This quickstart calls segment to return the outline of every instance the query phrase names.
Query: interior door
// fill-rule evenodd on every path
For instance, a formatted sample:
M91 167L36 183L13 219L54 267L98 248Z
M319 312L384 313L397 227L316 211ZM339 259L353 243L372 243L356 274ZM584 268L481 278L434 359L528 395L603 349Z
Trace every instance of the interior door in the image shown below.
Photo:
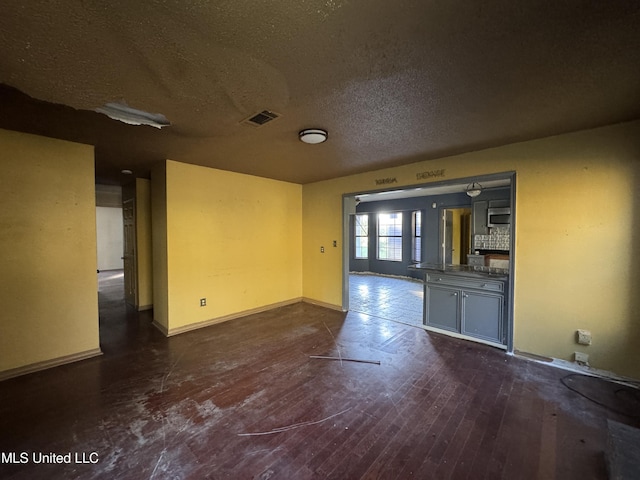
M136 270L137 266L135 244L135 200L132 198L123 201L123 214L124 230L123 228L124 238L123 246L124 276L125 300L129 305L137 306L137 274Z
M449 209L445 209L443 212L443 219L442 217L443 225L442 229L443 235L443 241L442 243L444 264L452 264L453 256L454 245L453 238L453 211Z

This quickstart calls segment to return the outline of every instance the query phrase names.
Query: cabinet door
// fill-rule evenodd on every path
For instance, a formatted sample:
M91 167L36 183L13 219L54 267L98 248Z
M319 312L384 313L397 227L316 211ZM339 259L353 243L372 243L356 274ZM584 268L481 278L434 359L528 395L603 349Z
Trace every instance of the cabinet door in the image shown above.
M499 295L476 292L462 291L462 318L461 325L463 334L502 344L503 344L502 331L503 303L503 296Z
M487 217L488 201L473 201L473 235L487 235L489 232L487 225Z
M459 301L460 291L456 289L427 285L425 299L425 308L426 316L425 321L426 325L456 332L459 332Z

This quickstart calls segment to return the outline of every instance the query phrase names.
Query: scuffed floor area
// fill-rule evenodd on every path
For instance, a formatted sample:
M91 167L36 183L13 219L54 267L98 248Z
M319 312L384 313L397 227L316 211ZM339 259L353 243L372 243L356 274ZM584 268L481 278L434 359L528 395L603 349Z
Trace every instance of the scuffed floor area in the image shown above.
M151 326L151 312L138 313L123 305L121 284L101 284L101 338L104 356L13 379L0 383L0 477L4 479L285 479L431 478L446 479L606 479L605 455L607 418L637 427L637 420L611 405L599 405L561 383L568 372L510 356L497 349L430 333L415 327L356 312L347 314L302 303L223 323L167 339ZM34 463L33 454L71 455L71 463ZM311 359L310 354L379 361L381 365L334 360ZM3 460L20 459L25 452L27 463L13 463Z

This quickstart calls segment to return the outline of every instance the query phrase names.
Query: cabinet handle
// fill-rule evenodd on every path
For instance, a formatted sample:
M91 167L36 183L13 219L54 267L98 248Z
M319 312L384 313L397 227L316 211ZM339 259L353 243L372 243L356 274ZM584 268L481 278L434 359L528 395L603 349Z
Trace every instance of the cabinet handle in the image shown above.
M489 285L485 283L484 283L480 286L483 288L485 288Z
M466 298L470 296L467 294L463 294L463 298Z
M457 296L458 294L459 293L456 292L452 293L452 296Z

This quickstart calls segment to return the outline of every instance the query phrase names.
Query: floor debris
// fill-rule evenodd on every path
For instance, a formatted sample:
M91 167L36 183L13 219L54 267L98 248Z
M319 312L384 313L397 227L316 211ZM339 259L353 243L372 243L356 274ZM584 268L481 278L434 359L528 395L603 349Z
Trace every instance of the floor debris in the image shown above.
M381 365L381 362L376 360L369 360L349 358L339 357L326 356L310 355L309 358L320 359L332 360L336 360L345 361L363 363L367 363L372 364Z
M350 410L353 407L349 407L349 408L325 418L320 420L314 421L309 421L282 427L280 427L264 432L242 433L236 434L239 436L255 436L268 435L277 433L281 433L286 431L311 425L315 425L326 421L330 419L343 414Z

